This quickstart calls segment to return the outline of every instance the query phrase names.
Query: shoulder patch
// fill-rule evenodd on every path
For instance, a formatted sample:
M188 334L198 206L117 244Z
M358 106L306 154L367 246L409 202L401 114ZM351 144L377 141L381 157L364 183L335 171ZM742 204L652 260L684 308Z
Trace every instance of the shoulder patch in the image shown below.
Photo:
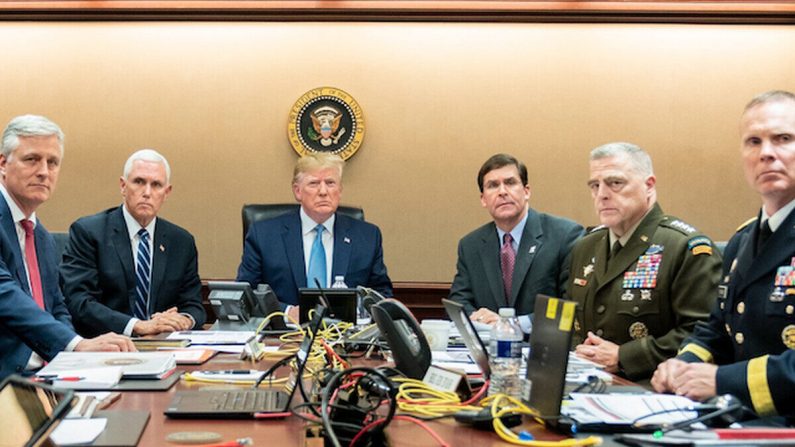
M735 231L738 232L742 231L745 228L749 225L753 223L757 220L757 217L752 217L740 225Z
M673 218L669 220L665 220L661 223L661 227L662 226L678 230L680 232L686 235L690 235L698 231L692 226L678 219Z
M604 225L600 225L593 227L588 230L587 233L590 234L594 233L601 230L605 230L607 227Z
M692 238L688 241L688 250L690 250L694 256L702 254L712 255L713 251L712 243L710 239L704 236L700 236Z

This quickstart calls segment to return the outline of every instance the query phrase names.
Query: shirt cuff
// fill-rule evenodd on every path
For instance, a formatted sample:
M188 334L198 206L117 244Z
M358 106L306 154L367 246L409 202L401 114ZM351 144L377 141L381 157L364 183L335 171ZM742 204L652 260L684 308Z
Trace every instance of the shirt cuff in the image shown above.
M191 322L191 328L189 329L193 329L196 325L195 319L193 318L191 314L187 313L180 313L180 315L187 317Z
M525 334L530 334L532 331L533 322L532 324L532 313L527 315L522 315L518 316L518 321L520 326L522 330Z
M123 332L123 335L130 337L134 336L133 335L133 332L134 326L138 321L142 321L137 318L134 317L130 319Z
M79 343L85 339L77 334L67 345L65 348L65 351L70 352L74 351Z

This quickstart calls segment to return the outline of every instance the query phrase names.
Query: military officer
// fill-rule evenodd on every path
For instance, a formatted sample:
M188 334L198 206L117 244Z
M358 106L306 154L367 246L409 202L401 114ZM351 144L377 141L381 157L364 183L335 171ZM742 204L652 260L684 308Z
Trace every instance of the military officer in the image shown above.
M733 394L760 416L784 415L792 425L795 414L795 227L795 144L795 94L783 91L770 91L755 97L746 107L741 119L741 152L746 180L762 198L762 207L757 217L741 226L730 241L725 252L724 273L717 292L718 299L708 321L698 324L692 336L684 344L678 357L662 363L654 374L652 384L658 392L671 391L694 399L703 400L719 394Z
M578 303L574 341L576 354L604 365L609 372L620 373L633 380L648 379L659 363L674 356L680 343L691 332L697 321L707 318L720 274L720 256L710 239L688 224L674 217L665 215L656 201L656 180L649 155L637 146L627 143L610 143L594 149L590 155L590 177L588 184L601 225L590 232L573 248L568 295Z

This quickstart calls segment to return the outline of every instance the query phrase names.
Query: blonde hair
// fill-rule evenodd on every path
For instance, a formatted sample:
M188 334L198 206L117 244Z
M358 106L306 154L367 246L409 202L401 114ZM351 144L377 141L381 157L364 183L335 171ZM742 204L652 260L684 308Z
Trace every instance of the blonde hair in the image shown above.
M295 165L293 177L293 184L299 183L303 175L308 172L329 168L333 168L338 171L340 179L342 179L344 161L339 155L323 152L309 152L299 158Z

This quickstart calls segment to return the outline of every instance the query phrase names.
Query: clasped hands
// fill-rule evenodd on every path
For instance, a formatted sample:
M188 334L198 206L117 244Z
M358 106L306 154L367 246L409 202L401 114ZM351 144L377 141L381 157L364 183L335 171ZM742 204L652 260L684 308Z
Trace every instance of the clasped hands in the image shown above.
M702 401L717 395L716 384L717 365L709 363L689 363L676 359L671 359L659 364L652 377L651 384L655 391L660 393L671 392L698 401Z
M581 358L586 359L604 366L606 371L612 373L617 373L619 370L619 346L612 342L606 340L589 331L586 338L583 343L575 347L575 353Z
M140 320L135 323L133 330L133 335L155 335L164 332L170 332L188 330L192 328L194 322L188 317L178 312L177 307L172 307L165 311L152 314L149 320Z

